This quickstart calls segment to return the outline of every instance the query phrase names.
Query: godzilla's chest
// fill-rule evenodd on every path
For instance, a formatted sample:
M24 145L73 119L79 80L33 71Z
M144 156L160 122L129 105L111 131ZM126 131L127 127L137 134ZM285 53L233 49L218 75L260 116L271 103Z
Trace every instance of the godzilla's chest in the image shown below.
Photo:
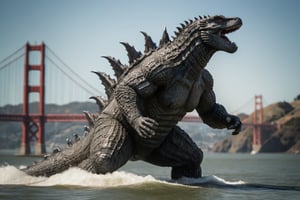
M161 105L165 108L170 109L183 109L188 112L194 110L197 106L204 89L204 85L202 80L200 77L196 80L192 81L183 78L174 80L170 85L162 90L158 95L158 100Z

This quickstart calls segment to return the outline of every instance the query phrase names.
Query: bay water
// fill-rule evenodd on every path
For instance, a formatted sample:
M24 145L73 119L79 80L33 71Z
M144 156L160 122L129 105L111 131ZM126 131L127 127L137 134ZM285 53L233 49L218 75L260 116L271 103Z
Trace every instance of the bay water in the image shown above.
M129 162L119 170L111 174L101 175L92 174L78 168L71 168L64 172L48 177L36 177L28 176L19 169L31 164L34 161L43 158L35 157L22 157L7 153L7 152L0 154L0 200L21 199L35 200L70 199L75 200L87 199L91 200L112 199L128 199L132 200L139 199L160 199L167 200L182 199L186 200L191 199L224 199L228 200L243 199L264 199L281 200L283 199L296 200L300 199L300 155L282 154L258 154L254 155L246 154L227 154L205 153L202 165L203 177L199 179L192 179L184 178L174 182L170 178L170 168L164 167L158 167L141 161Z

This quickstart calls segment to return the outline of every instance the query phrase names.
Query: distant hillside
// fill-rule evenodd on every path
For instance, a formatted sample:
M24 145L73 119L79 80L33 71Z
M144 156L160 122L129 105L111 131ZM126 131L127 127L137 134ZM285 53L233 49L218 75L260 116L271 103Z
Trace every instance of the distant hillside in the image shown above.
M280 125L280 128L277 130L263 129L262 134L264 142L259 152L281 152L296 153L300 153L300 101L297 97L294 102L289 103L285 102L279 102L266 107L263 109L264 113L264 122L272 123L276 123ZM223 140L216 143L211 151L218 152L228 152L232 153L239 152L252 152L252 138L253 128L245 128L239 135L235 136L228 136ZM252 122L252 114L243 120L246 123Z
M200 123L189 123L179 122L179 126L189 133L197 145L205 151L209 150L215 142L222 140L225 136L229 134L228 130L222 129L224 130L213 129L204 124ZM46 132L46 141L47 151L51 151L54 146L58 145L62 147L66 144L66 138L72 138L76 132L80 137L83 133L83 127L87 123L81 123L75 122L73 123L47 123L45 128ZM0 149L14 149L20 147L21 139L21 123L17 122L0 122ZM97 112L98 108L96 104L87 102L83 103L74 102L69 104L63 105L46 105L46 113L82 113L82 111L87 110L93 112ZM15 106L10 106L0 107L0 113L22 113L22 105L17 105ZM37 104L35 103L29 106L34 109L37 109Z
M67 137L72 138L75 133L81 135L83 132L83 127L87 123L73 122L64 123L46 123L45 127L46 133L45 138L46 136L47 145L50 149L55 144L65 144L66 139ZM12 149L19 148L21 143L21 122L0 122L0 149ZM45 105L45 112L49 114L52 113L60 113L64 114L71 113L80 114L84 111L97 112L98 108L96 104L91 102L73 102L68 104L62 105L49 104ZM0 114L15 114L22 113L22 105L18 105L12 106L13 105L8 105L0 108ZM30 106L31 109L30 112L36 112L38 103L31 103Z
M62 113L66 114L69 113L77 113L77 114L81 113L86 110L91 111L95 111L95 113L98 109L98 108L96 104L91 102L70 102L72 103L62 105L50 104L46 104L45 107L45 113L49 114ZM3 114L15 114L22 113L22 104L18 104L20 105L7 105L3 107L0 107L0 113ZM34 102L30 104L29 108L30 108L29 112L36 113L38 109L38 103Z
M281 129L277 131L263 130L263 134L265 141L261 149L261 152L279 152L300 153L300 99L298 99L292 103L282 102L276 103L264 108L264 122L275 122L281 124ZM253 128L245 128L238 136L231 136L229 131L225 129L220 130L211 128L204 124L194 123L186 123L180 122L179 124L193 139L197 145L205 151L210 150L216 152L252 152L252 136ZM51 151L53 146L57 145L64 146L66 143L66 138L72 138L75 133L81 136L83 133L83 126L87 124L75 122L73 123L46 123L46 141L47 151ZM0 122L0 149L14 149L20 147L21 139L21 123L17 122ZM91 102L86 102L82 103L76 102L75 102L64 105L53 105L55 104L46 105L46 113L81 113L86 110L93 112L97 112L98 108L96 104ZM4 107L0 107L0 113L22 113L22 106L20 105L12 106L8 105ZM239 116L244 122L252 122L252 115L248 116L243 114ZM33 103L30 107L33 109L32 112L37 108L37 104Z

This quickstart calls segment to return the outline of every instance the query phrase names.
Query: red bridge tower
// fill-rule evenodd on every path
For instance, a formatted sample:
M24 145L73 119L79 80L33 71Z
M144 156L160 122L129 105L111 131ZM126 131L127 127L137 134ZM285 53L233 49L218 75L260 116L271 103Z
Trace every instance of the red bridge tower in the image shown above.
M261 147L262 143L262 135L261 137L262 132L263 116L263 106L262 95L256 95L254 100L255 108L253 118L253 123L254 127L253 134L253 151L257 152Z
M44 127L45 123L44 118L45 113L44 109L45 101L45 44L43 43L40 45L31 45L30 46L28 42L25 47L24 79L23 102L23 111L22 134L22 139L20 153L22 155L29 154L31 153L30 142L33 138L36 138L35 154L38 155L42 154L46 152L45 145L44 131ZM38 109L37 113L32 113L29 107L29 97L30 93L38 93L39 97L38 100ZM29 53L34 51L40 53L40 64L31 64ZM30 85L30 73L36 70L39 74L39 81L38 85Z

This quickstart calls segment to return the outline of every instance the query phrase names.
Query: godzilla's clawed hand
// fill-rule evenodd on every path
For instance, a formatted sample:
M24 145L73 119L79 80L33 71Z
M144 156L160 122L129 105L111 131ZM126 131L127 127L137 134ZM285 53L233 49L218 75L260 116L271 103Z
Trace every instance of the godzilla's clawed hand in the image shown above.
M150 138L154 136L155 134L155 130L157 129L158 123L154 120L150 118L146 117L139 117L134 120L134 127L138 134L143 138Z
M236 135L239 134L239 133L241 130L242 123L241 122L239 118L239 117L233 115L229 115L226 117L227 127L229 129L233 129L234 131L233 130L232 135Z

